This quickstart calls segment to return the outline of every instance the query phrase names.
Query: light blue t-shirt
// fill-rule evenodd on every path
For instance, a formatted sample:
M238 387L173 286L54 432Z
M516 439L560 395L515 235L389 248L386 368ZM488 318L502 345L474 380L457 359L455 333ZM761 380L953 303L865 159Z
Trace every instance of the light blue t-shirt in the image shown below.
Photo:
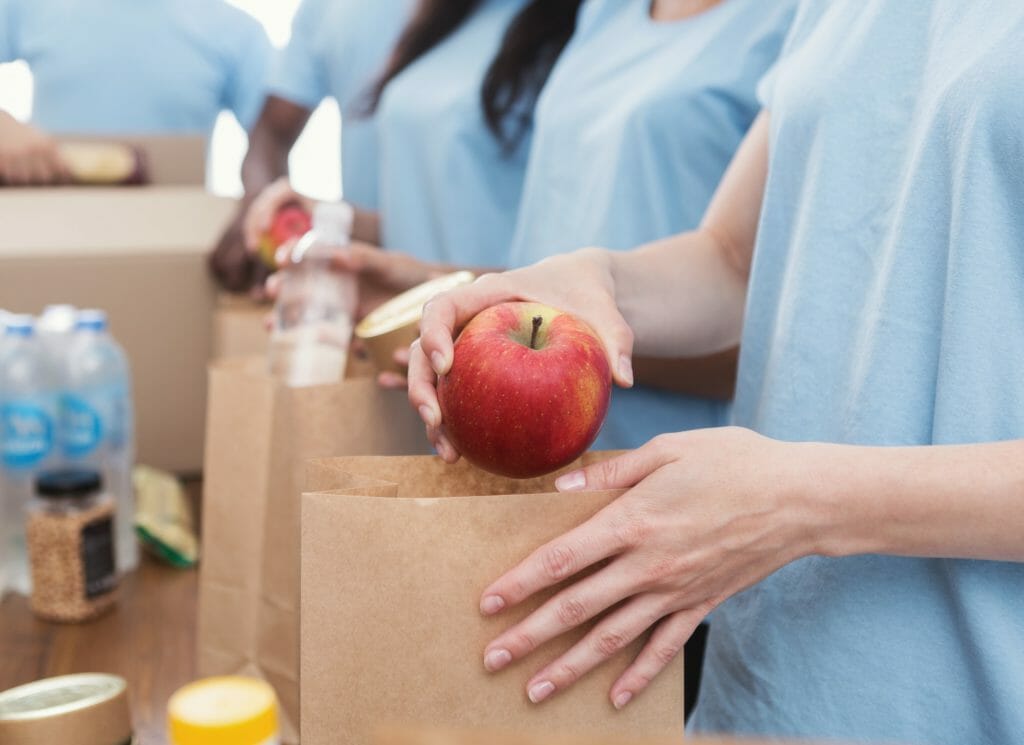
M408 19L414 0L303 0L294 17L290 41L277 57L270 77L269 92L312 110L328 95L336 100L343 118L341 140L343 194L346 200L363 208L376 210L378 199L376 124L373 117L363 114L366 97L376 78L386 65L388 57Z
M34 79L32 122L46 131L96 134L181 133L210 134L219 112L230 109L246 129L253 124L262 106L272 46L261 26L254 18L221 0L0 0L0 62L26 60Z
M487 127L481 105L481 84L509 24L527 0L483 0L480 6L455 32L393 79L385 89L377 114L379 136L381 225L383 245L428 260L473 267L505 267L526 166L529 133L510 154Z
M776 60L793 14L795 0L727 0L698 15L678 21L656 22L649 15L650 3L634 0L589 0L583 7L576 33L557 63L537 105L532 146L511 255L512 266L524 266L580 245L597 245L620 250L696 228L729 161L761 107L755 94L758 81ZM659 433L723 424L727 404L640 387L614 391L608 417L594 447L601 449L636 448Z
M735 413L736 421L774 438L882 445L982 442L1024 438L1024 5L999 1L810 0L802 5L781 63L763 91L771 118L771 163L751 279ZM839 559L812 557L790 564L716 610L693 729L929 745L1006 745L1024 738L1024 564L864 556Z

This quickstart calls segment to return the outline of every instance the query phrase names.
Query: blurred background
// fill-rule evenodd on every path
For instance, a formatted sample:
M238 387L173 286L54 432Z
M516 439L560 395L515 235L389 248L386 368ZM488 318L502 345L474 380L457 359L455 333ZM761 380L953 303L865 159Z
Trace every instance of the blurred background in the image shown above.
M341 192L339 169L333 167L325 168L324 164L340 163L340 117L336 103L331 98L318 107L290 156L290 169L293 183L298 190L320 199L337 199ZM246 149L246 133L230 113L222 111L215 129L209 153L207 186L215 194L234 197L242 196L242 187L239 171ZM232 4L248 12L263 24L273 44L279 48L286 44L290 35L290 23L300 0L227 0ZM0 64L0 107L22 121L29 119L32 103L32 77L24 61L10 64Z

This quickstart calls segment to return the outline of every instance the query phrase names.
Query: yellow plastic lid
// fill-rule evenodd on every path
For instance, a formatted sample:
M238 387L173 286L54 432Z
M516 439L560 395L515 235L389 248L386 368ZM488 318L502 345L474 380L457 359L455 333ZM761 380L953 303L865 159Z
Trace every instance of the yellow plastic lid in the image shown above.
M182 687L171 698L168 705L169 732L172 745L260 745L278 734L276 697L272 688L262 680L232 676L203 679Z

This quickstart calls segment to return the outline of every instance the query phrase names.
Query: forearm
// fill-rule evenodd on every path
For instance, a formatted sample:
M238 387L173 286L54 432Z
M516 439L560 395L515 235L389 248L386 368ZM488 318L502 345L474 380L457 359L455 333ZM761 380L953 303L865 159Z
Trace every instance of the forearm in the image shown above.
M353 232L352 239L358 241L378 246L380 246L382 242L379 213L375 211L368 210L355 206L354 209Z
M752 261L769 159L769 119L764 112L755 121L722 178L698 230L671 237L625 253L609 256L617 304L636 335L636 354L691 357L719 352L738 344L741 332L749 271Z
M249 148L242 165L241 174L244 191L243 202L249 203L270 184L279 178L288 174L288 158L293 142L289 142L289 138L266 127L257 126L251 134Z
M726 252L710 231L702 229L653 243L629 252L613 252L607 255L618 307L636 335L634 354L661 357L693 357L719 352L738 344L742 327L746 290L746 274L726 259Z
M272 94L267 98L257 121L249 135L249 148L242 165L241 175L245 192L245 202L251 201L267 186L288 173L288 159L291 150L304 129L312 113L311 109Z
M1024 439L984 444L908 447L863 447L840 445L805 444L793 446L805 451L795 455L794 463L813 464L803 479L804 502L817 517L813 553L836 556L871 553L929 557L985 559L1024 562Z

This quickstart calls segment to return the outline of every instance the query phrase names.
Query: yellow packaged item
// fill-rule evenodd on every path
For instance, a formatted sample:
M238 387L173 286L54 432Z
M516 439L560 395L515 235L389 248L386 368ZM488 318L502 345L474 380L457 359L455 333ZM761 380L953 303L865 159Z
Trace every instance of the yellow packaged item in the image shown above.
M187 685L177 691L171 698L168 705L168 728L171 745L280 745L278 727L276 698L272 688L262 680L237 676L226 676L205 679Z

